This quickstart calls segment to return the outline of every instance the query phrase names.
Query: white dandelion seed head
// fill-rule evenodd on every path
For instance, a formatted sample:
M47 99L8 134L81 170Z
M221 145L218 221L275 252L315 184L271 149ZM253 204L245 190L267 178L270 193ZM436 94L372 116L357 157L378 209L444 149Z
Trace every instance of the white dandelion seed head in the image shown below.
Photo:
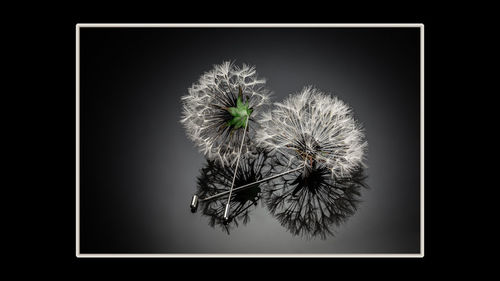
M256 141L258 145L275 152L279 152L288 162L288 166L297 166L301 164L326 167L330 170L333 177L342 178L348 177L359 168L364 166L364 158L367 145L362 127L355 119L351 108L345 103L336 97L325 94L309 85L298 93L291 95L281 103L275 103L272 110L261 113L259 122L261 126L256 134Z
M213 69L203 74L188 90L188 94L181 97L182 107L182 116L180 122L184 125L187 135L207 158L218 161L220 164L232 166L236 161L243 136L244 127L240 121L239 125L227 125L234 117L228 109L236 107L240 92L243 105L249 110L248 126L242 151L242 156L252 153L254 146L251 140L258 124L254 122L254 118L268 101L271 93L265 87L266 80L258 77L254 66L244 64L240 67L231 62L227 61L219 65L214 65Z

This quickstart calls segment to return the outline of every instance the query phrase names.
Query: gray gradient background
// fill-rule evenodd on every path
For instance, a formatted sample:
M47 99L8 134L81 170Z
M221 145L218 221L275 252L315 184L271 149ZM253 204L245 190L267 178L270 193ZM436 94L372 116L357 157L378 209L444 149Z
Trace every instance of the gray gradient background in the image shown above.
M338 28L316 29L141 29L81 28L81 253L418 253L420 248L420 121L419 32L418 28L368 29ZM179 122L181 111L180 98L202 73L225 60L256 65L259 76L267 78L269 88L274 91L273 101L278 101L310 84L338 96L353 107L358 118L365 126L368 142L368 188L362 191L362 201L356 214L340 227L333 229L337 236L322 240L291 236L261 205L252 213L250 223L233 230L230 235L208 225L208 218L189 210L189 204L204 158L187 138Z

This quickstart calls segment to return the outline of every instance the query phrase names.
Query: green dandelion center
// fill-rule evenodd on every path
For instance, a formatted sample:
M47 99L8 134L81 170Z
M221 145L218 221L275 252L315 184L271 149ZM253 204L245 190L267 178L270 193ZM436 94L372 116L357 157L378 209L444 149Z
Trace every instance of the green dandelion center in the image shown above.
M233 126L234 129L238 129L244 127L248 117L250 116L253 111L253 109L249 108L249 101L245 102L244 104L242 100L241 96L242 95L238 96L237 103L236 107L231 107L227 109L228 111L233 117L229 122L228 120L228 126Z

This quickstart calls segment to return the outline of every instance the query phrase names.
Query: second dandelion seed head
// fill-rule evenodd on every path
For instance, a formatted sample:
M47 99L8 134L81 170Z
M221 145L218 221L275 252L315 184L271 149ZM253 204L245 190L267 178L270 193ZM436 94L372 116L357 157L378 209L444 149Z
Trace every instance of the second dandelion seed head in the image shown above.
M258 145L280 153L280 157L285 157L291 166L296 166L302 163L307 167L315 166L329 168L333 177L347 177L363 165L364 157L367 144L362 127L355 119L351 108L337 97L326 94L308 85L298 93L291 95L281 103L275 103L273 109L262 114L260 120L261 125L256 137Z

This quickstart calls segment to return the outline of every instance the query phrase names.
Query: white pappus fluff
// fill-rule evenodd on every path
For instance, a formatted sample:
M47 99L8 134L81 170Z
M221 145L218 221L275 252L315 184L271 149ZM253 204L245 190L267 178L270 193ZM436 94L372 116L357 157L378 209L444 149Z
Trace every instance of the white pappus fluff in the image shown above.
M279 152L288 162L289 167L304 164L308 167L325 167L329 169L333 177L340 178L348 177L358 169L364 166L364 156L367 145L362 127L355 119L351 108L345 103L336 97L325 94L309 85L298 93L291 95L281 103L275 103L272 110L261 114L259 122L261 126L256 135L257 144L272 151Z
M232 166L237 160L239 149L244 135L245 139L242 149L241 156L251 153L254 147L252 140L256 126L254 118L263 105L268 102L270 93L265 87L266 80L258 77L254 66L244 65L238 66L231 62L227 61L219 65L214 65L213 69L203 74L188 90L188 94L181 98L182 106L182 116L180 121L186 130L187 135L208 159L217 161L224 166ZM248 119L247 133L243 134L244 129L243 122L230 123L237 113L232 113L231 108L235 110L238 105L244 104L246 109L251 110Z

